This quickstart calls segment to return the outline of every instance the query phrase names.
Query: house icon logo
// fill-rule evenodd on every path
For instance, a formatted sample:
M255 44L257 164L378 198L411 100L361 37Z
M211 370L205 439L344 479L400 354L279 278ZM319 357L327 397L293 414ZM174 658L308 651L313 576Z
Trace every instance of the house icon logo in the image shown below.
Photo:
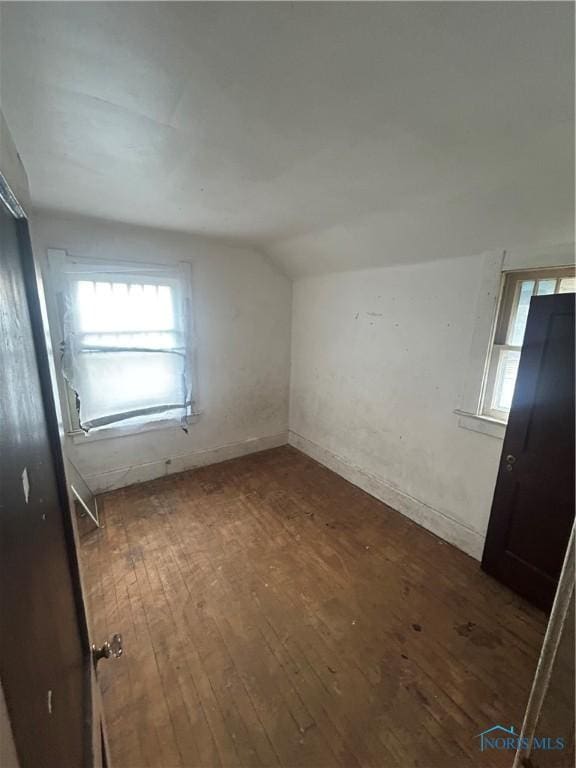
M477 735L476 738L480 738L480 750L484 751L487 749L511 749L516 750L518 747L518 734L514 731L514 726L510 725L508 728L503 725L497 724Z
M562 737L538 736L534 735L531 740L527 737L522 737L517 733L512 725L506 727L500 724L496 724L476 736L480 741L480 749L482 752L489 749L506 750L530 749L534 750L563 750L566 745L566 739Z

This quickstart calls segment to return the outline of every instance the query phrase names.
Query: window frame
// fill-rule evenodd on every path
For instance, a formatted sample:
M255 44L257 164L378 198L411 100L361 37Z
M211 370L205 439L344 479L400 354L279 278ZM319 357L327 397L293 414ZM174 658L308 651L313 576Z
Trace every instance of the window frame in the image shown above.
M519 302L521 283L528 280L533 280L535 284L532 296L536 295L539 281L554 278L556 282L554 294L558 293L561 279L575 276L575 269L569 266L559 267L537 268L517 270L502 271L500 300L497 307L496 318L487 357L484 377L482 385L479 415L496 421L506 425L508 421L509 410L493 408L491 404L493 399L500 356L500 352L508 350L521 352L522 346L510 344L507 341L513 318Z
M181 312L177 312L177 318L184 318L183 322L178 323L184 335L187 351L186 359L187 375L191 392L191 400L187 408L187 422L192 424L198 414L195 360L195 340L191 293L191 264L187 262L175 262L163 265L120 259L114 262L107 260L76 257L63 250L48 249L47 253L59 332L59 348L64 343L64 317L67 293L70 301L73 294L72 283L79 280L114 282L137 282L141 284L168 285L173 289L175 302L181 305ZM157 419L146 422L116 423L96 428L87 433L81 428L77 410L75 393L63 373L61 361L59 361L59 380L61 399L65 405L66 432L75 442L127 435L175 426L172 419ZM77 321L73 300L70 305L75 316L73 322L76 327Z

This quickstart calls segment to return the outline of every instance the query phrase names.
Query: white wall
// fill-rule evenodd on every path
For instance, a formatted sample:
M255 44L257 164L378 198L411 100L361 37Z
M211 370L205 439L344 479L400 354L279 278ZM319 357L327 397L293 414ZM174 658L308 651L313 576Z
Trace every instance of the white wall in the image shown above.
M294 283L293 307L290 442L391 505L476 557L481 555L502 442L493 437L460 428L455 414L469 362L477 293L482 277L483 259L474 257L305 278Z
M186 433L177 427L106 439L76 438L67 442L67 451L95 492L144 480L284 443L287 438L290 342L291 284L264 256L248 248L239 248L189 235L77 217L67 217L38 211L31 219L35 253L49 279L45 255L48 248L64 249L73 255L94 258L155 262L188 261L192 264L192 294L197 343L197 370L198 404L202 414ZM49 312L54 316L48 279L46 284ZM54 349L58 348L59 339L53 339Z
M33 215L32 229L36 255L45 263L46 248L65 249L77 256L159 262L189 260L192 264L194 313L198 344L198 401L202 414L187 435L177 427L112 438L68 438L66 449L95 493L285 443L288 437L288 398L290 390L290 442L392 506L475 557L481 556L502 444L502 431L486 434L459 426L463 421L453 410L462 406L462 393L470 389L470 371L474 368L481 379L484 350L477 330L488 336L500 269L573 263L573 245L548 252L510 251L502 261L503 253L301 278L293 284L258 252L184 234L44 212ZM55 313L48 290L49 312Z

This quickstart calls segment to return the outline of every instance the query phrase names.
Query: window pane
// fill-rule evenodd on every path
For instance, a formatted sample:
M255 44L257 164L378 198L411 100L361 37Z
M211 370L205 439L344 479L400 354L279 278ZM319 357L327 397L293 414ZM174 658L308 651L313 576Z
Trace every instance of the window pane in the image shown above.
M564 278L560 281L559 293L576 293L576 277L568 277Z
M184 360L181 355L164 352L118 352L89 352L78 355L75 383L80 396L80 407L82 423L117 414L133 412L143 408L154 407L171 404L176 406L184 403Z
M514 314L513 314L507 341L509 345L521 346L523 341L531 298L535 285L535 280L525 280L520 283L519 292L519 297Z
M145 421L186 416L189 389L185 326L181 311L175 300L175 290L171 285L150 283L146 277L134 277L132 283L119 278L108 280L103 276L99 279L74 280L66 321L67 329L65 365L64 373L72 389L79 393L80 423L83 428L94 428L124 421L128 418Z
M520 351L514 350L503 350L500 352L491 408L493 409L509 411L511 406L517 375L520 356Z
M166 331L173 330L175 326L174 315L173 292L169 286L119 282L115 283L100 281L78 281L76 285L76 311L79 330L85 333L109 333Z
M556 278L548 279L539 280L537 288L536 295L549 295L555 293L556 282Z

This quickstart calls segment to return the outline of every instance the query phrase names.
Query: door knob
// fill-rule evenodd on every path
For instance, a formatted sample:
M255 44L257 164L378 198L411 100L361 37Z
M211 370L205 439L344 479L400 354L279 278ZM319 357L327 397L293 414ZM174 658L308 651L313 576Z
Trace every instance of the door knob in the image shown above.
M92 655L95 666L101 659L118 658L123 655L123 642L121 634L114 634L110 641L107 641L99 648L92 644Z

